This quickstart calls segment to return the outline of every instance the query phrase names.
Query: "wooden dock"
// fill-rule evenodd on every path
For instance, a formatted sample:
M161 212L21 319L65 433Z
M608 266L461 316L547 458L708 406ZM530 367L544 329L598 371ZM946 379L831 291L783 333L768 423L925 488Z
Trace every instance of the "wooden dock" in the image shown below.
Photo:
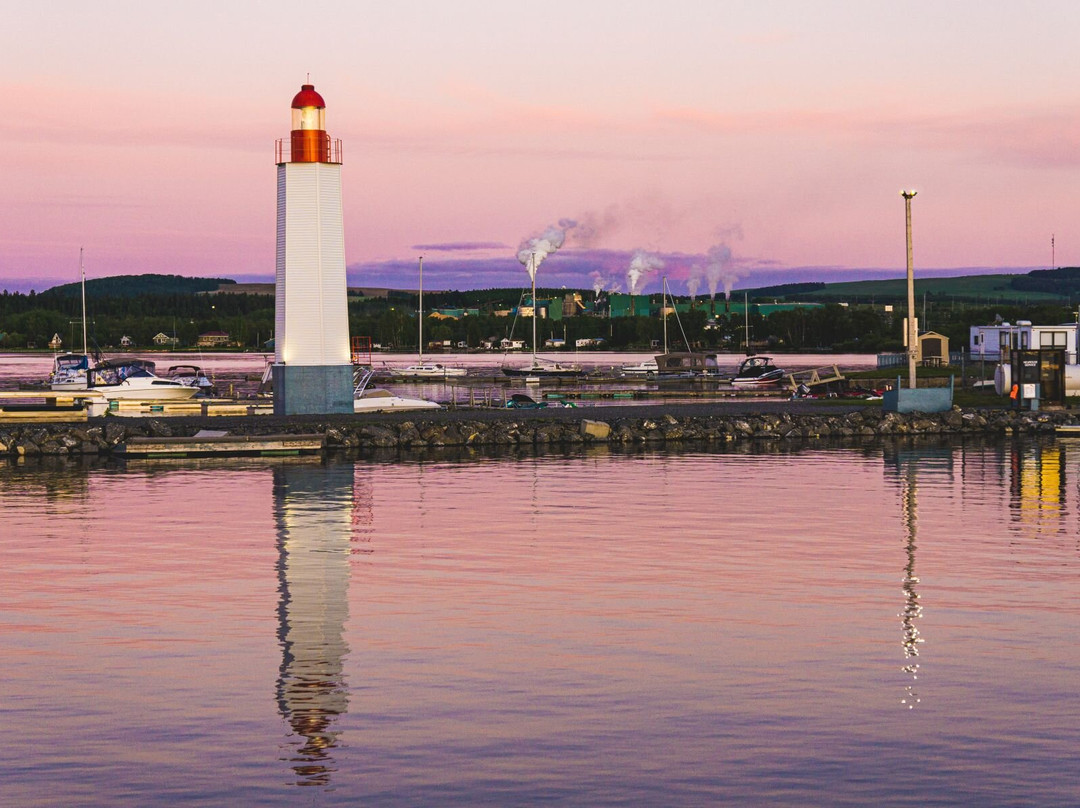
M128 458L176 458L218 456L291 456L321 452L325 447L325 436L320 434L251 436L235 435L224 435L215 433L188 437L146 438L132 438L118 445L116 451L118 455Z
M126 400L114 400L109 403L108 412L114 415L128 416L147 415L200 415L206 417L218 416L257 415L273 414L273 402L268 399L241 400L233 399L193 399L184 401L150 402Z
M90 414L89 404L101 410L105 404L99 393L91 393L82 395L60 394L50 390L21 391L0 391L0 423L69 422L85 422Z

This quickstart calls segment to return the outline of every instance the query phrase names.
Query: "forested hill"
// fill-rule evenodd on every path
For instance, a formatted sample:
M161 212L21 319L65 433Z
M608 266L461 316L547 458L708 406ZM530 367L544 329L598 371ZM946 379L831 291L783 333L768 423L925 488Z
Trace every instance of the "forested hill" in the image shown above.
M1045 292L1075 299L1080 293L1080 267L1064 267L1051 270L1036 270L1014 278L1011 282L1012 288L1025 291Z
M174 295L188 295L197 293L215 291L221 284L235 284L234 279L187 277L176 275L148 274L128 276L116 276L86 280L86 294L88 298L114 297L119 298L132 298L147 295L167 296ZM81 293L81 284L77 282L51 288L43 293L63 297L79 297Z

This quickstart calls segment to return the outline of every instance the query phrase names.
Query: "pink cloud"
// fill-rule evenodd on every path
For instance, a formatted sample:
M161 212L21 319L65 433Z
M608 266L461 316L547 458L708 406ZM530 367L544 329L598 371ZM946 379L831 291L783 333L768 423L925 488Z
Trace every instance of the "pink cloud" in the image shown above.
M919 149L973 154L984 160L1004 161L1027 167L1080 166L1080 104L1049 110L1045 108L1009 108L943 113L898 112L878 110L840 111L795 109L766 112L720 113L698 108L665 108L655 112L654 119L661 124L722 134L738 135L800 132L834 139L838 138L886 148L914 147Z

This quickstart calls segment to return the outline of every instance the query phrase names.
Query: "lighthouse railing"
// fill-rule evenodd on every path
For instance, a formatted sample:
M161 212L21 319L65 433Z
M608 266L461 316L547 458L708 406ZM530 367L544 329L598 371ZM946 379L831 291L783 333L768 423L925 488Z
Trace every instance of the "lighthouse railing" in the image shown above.
M275 164L281 164L291 162L291 139L280 138L275 141ZM327 152L328 158L326 162L332 164L338 164L342 163L342 143L341 139L332 139L327 136Z

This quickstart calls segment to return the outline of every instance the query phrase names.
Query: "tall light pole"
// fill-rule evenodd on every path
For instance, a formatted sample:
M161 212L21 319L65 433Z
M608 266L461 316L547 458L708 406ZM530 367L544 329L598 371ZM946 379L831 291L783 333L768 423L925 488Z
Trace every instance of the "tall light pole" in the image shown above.
M906 257L907 289L907 344L909 379L909 389L915 389L916 383L917 329L915 317L915 307L913 261L911 211L911 199L916 196L917 192L913 190L906 190L900 192L905 201Z

